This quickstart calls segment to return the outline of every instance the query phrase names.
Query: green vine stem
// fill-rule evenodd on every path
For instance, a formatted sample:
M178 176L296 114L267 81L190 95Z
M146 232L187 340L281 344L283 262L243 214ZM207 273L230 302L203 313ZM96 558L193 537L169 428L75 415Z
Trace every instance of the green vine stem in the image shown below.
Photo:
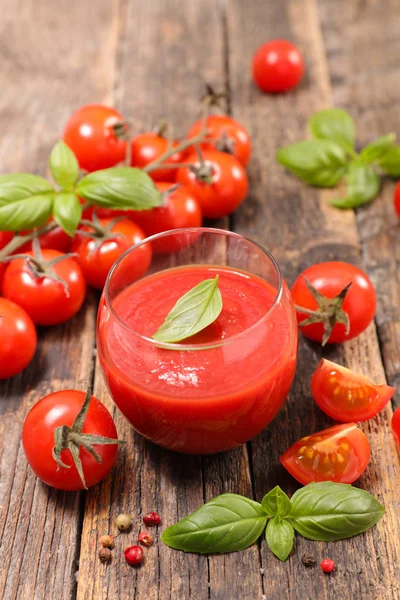
M192 138L183 141L176 146L168 150L157 159L147 165L143 169L147 174L161 167L164 168L163 162L175 154L183 151L199 142L203 141L207 134L207 131L201 131L198 135ZM173 165L173 168L176 168L176 165Z

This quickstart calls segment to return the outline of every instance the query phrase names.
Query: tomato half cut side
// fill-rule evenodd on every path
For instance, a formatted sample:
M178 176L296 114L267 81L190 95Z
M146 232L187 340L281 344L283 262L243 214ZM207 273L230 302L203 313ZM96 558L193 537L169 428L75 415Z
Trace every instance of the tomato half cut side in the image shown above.
M305 485L311 482L330 481L342 483L353 483L365 471L370 459L370 446L367 438L355 423L337 425L332 427L302 438L289 448L281 457L281 463L296 480Z
M394 437L399 451L400 453L400 407L398 407L394 413L392 419L391 425L393 434Z
M333 419L344 422L363 421L371 419L379 413L393 396L396 389L388 385L376 385L367 377L328 360L322 359L313 375L311 385L314 398L320 408Z

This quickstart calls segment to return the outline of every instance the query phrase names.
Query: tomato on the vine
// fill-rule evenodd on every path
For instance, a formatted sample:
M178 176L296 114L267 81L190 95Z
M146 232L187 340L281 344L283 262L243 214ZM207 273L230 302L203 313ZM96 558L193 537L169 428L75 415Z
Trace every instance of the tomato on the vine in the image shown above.
M0 231L0 250L1 250L12 240L14 236L14 232L8 231Z
M399 218L400 218L400 180L396 185L393 198L393 202L395 210Z
M75 154L80 167L90 172L111 167L124 160L126 151L126 140L116 137L115 128L116 123L123 123L123 116L113 108L101 105L92 104L81 107L72 114L66 124L63 135L63 140Z
M104 405L93 396L87 396L84 391L66 390L52 393L44 397L32 407L25 420L22 432L22 443L27 460L35 474L46 484L57 489L68 490L79 490L93 486L100 481L109 473L115 462L118 449L117 433L113 419ZM109 440L96 443L93 439L85 438L85 434L92 436L101 436ZM98 456L100 462L84 447L83 443L90 446ZM86 399L87 414L79 415ZM77 456L75 460L68 443L69 439ZM64 432L64 440L60 434Z
M167 138L155 132L149 132L138 135L132 140L131 147L131 166L140 168L144 168L150 163L161 157L169 149L169 142ZM160 181L173 182L176 178L176 168L163 168L161 167L148 173L154 181ZM187 154L187 150L175 153L163 162L169 165L175 165L183 162ZM177 146L179 142L173 140L172 147Z
M243 166L234 156L214 150L207 150L202 153L203 162L196 153L191 155L184 161L190 164L190 167L183 167L178 170L177 179L198 201L204 216L210 218L221 218L233 212L246 197L248 189L248 179Z
M193 124L188 133L188 138L194 137L200 134L204 125L208 133L206 137L206 141L200 143L200 147L204 150L218 150L230 153L237 158L242 165L246 166L249 161L251 153L251 139L246 129L236 120L226 115L209 115L206 120L200 119Z
M302 56L296 46L286 40L278 40L270 41L262 45L255 53L252 60L252 66L253 80L262 91L269 93L277 93L286 92L297 86L303 77L304 69L304 64Z
M81 268L75 259L52 249L45 249L41 251L41 256L38 260L33 251L25 254L33 259L29 265L27 258L18 258L10 261L4 273L3 280L3 295L24 308L35 323L39 325L56 325L69 319L77 313L84 301L86 290L86 283Z
M391 426L393 434L394 437L399 451L400 453L400 407L398 407L395 411L392 418Z
M31 319L24 309L8 299L0 298L0 379L5 379L13 376L25 369L32 359L36 350L37 344L37 336L35 327Z
M382 410L394 394L395 389L387 385L376 385L367 377L323 358L312 376L312 393L319 407L332 418L342 422L364 421L372 418Z
M96 288L103 289L108 273L116 260L127 250L147 237L140 227L127 218L116 220L110 219L100 219L94 222L92 227L86 226L77 232L72 247L72 251L77 254L77 261L81 267L88 284ZM145 274L149 267L152 253L150 244L143 244L134 254L134 259L131 266L130 276L133 280L138 279ZM93 237L85 237L79 232L91 233Z
M148 237L149 236L168 230L190 227L199 227L202 223L202 215L200 205L192 193L183 186L176 188L170 183L164 182L156 182L157 189L164 194L165 202L164 206L154 208L150 210L134 211L127 211L127 216L140 226ZM152 247L154 251L167 253L176 251L181 248L182 239L177 240L172 237L165 237L152 242Z
M370 447L367 437L353 422L334 426L302 438L289 448L281 457L281 463L295 479L304 485L314 481L331 481L343 483L353 483L365 471L370 459Z
M372 283L366 274L360 269L350 264L340 261L319 263L304 270L294 283L291 291L293 300L296 306L297 319L301 330L305 336L313 340L325 343L337 343L354 338L364 331L374 318L376 307L376 294Z

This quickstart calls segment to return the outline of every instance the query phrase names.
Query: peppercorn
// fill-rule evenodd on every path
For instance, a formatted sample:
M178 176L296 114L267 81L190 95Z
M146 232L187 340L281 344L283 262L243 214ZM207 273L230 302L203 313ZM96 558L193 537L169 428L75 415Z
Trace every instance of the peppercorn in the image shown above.
M148 532L144 531L139 534L138 539L141 545L145 546L149 546L153 544L153 539L151 535Z
M307 567L311 567L315 566L316 562L315 558L311 555L304 554L301 558L302 563Z
M134 545L135 546L130 546L125 549L124 553L126 562L131 566L139 566L143 562L144 558L144 554L143 550L140 546Z
M324 573L330 573L334 571L335 567L334 561L328 558L321 561L320 566Z
M156 526L160 524L161 523L161 519L157 512L149 512L143 516L143 521L146 526Z
M99 550L98 555L101 562L104 563L108 562L111 560L112 554L109 548L103 547L102 546Z
M127 514L121 513L123 514L119 514L115 520L115 523L117 527L120 531L126 531L130 529L132 522L131 517Z
M112 536L107 534L102 536L101 536L99 541L100 541L101 546L108 548L112 548L113 546L114 540L114 536Z

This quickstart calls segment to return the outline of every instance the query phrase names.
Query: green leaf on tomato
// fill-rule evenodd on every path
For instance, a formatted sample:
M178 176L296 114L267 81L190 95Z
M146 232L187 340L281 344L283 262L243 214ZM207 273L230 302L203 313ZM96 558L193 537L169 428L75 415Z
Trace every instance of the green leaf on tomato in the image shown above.
M373 166L362 162L359 160L351 162L348 167L348 171L346 175L347 195L344 199L334 199L330 200L331 204L338 208L345 209L356 208L375 199L379 192L380 188L380 178L375 171Z
M285 562L293 548L294 538L294 529L290 522L278 516L276 516L268 522L265 534L266 540L269 547L273 554L279 558L283 562Z
M79 165L74 153L63 141L58 141L51 151L49 163L50 169L55 182L64 190L71 191L78 178L79 172Z
M396 134L392 133L388 134L380 137L375 140L363 148L363 149L360 153L360 158L365 162L369 163L373 163L378 161L383 158L390 148L392 148L395 142L396 138Z
M53 208L53 217L57 224L69 235L73 237L81 219L82 213L82 206L76 194L69 192L61 192L55 196Z
M40 176L29 174L10 174L0 176L0 230L7 231L18 231L22 229L30 229L45 224L51 215L55 193L53 186L46 180Z
M337 108L322 110L312 115L308 122L310 130L313 136L318 139L331 141L336 143L346 151L352 154L354 153L355 139L355 127L354 122L350 115L344 110Z

